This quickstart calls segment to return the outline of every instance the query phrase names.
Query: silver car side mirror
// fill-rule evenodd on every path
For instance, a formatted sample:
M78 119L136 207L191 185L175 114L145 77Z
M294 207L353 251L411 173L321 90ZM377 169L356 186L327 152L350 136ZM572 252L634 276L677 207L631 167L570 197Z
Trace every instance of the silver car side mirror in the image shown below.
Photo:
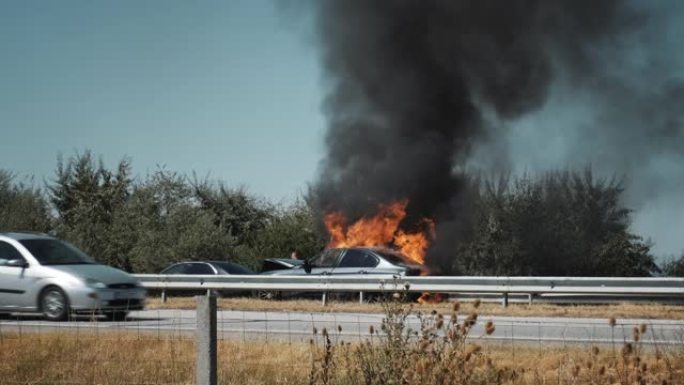
M27 268L29 265L26 260L22 259L10 259L12 260L8 260L5 265L10 267L14 267Z

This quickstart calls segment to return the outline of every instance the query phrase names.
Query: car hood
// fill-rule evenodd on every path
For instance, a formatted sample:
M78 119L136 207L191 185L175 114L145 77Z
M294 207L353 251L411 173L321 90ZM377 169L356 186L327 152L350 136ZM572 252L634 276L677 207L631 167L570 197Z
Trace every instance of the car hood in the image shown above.
M130 283L137 283L137 279L123 271L106 265L94 264L79 264L77 265L49 265L50 268L61 271L82 279L90 278L101 282L107 285L111 284Z

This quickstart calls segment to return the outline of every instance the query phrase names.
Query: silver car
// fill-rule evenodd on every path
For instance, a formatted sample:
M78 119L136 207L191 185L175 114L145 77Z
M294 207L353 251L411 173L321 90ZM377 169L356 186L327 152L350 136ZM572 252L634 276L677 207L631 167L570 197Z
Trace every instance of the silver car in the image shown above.
M129 311L143 309L146 292L135 278L123 271L96 262L86 254L70 244L46 235L29 233L0 233L0 313L21 312L41 312L46 319L57 321L67 319L71 313L96 313L105 315L109 319L124 319Z
M426 267L415 262L401 253L390 249L379 247L352 247L350 248L337 248L327 249L301 264L296 265L289 269L274 270L261 273L267 275L335 275L366 274L378 274L415 276L427 273Z
M413 276L428 274L427 268L423 265L418 264L399 252L390 249L379 247L352 247L350 248L334 248L324 250L315 256L288 269L281 269L261 272L265 275L361 275L367 274L378 275ZM279 291L261 290L256 294L263 299L274 299L286 296L303 296L303 293L284 293ZM385 293L369 293L368 299L381 298ZM307 293L307 295L317 295L317 293ZM342 293L342 297L348 296Z

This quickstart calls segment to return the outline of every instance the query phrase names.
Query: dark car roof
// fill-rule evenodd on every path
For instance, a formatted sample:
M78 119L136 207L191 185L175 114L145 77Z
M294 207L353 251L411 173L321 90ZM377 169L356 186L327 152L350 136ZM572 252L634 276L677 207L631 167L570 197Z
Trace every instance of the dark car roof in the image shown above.
M230 261L220 260L205 260L195 261L191 260L189 261L181 261L173 263L164 268L162 271L166 270L173 266L181 264L200 263L210 264L222 269L221 264L226 264L231 265L244 270L250 274L256 274L252 270L238 263Z

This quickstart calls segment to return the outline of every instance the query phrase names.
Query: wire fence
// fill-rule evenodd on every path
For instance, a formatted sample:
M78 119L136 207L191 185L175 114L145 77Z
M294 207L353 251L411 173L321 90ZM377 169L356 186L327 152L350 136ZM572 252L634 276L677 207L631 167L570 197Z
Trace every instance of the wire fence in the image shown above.
M113 385L152 384L196 384L196 310L159 309L133 313L127 320L119 322L107 322L96 316L78 316L67 322L45 322L38 316L27 315L7 317L0 320L0 384L109 384ZM217 363L219 384L274 384L305 383L314 361L313 351L323 343L323 334L329 335L333 344L360 342L379 338L376 332L381 328L382 314L307 313L221 310L217 312L217 328L218 348ZM488 334L485 326L487 319L483 318L470 330L469 339L496 349L503 348L511 352L536 350L541 354L552 343L556 346L580 344L619 346L633 339L634 327L642 327L640 322L616 321L613 326L609 321L534 319L523 320L497 316L494 332ZM684 324L681 320L647 323L639 343L653 347L682 346ZM417 331L421 329L421 317L410 316L404 327Z

